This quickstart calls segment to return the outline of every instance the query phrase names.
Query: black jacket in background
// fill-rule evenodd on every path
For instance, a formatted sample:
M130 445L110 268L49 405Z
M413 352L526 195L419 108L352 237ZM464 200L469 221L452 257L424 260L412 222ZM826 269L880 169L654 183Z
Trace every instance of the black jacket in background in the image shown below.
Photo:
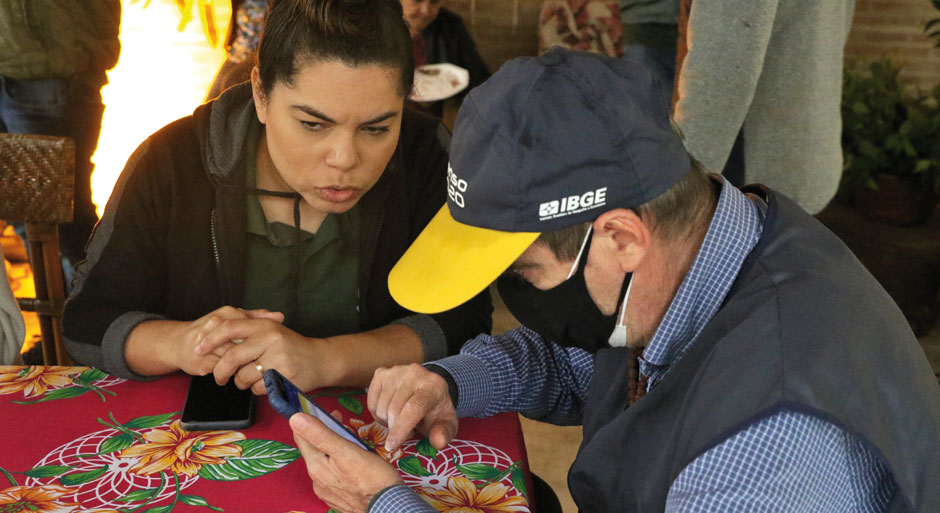
M460 95L465 95L469 90L481 84L490 77L490 72L487 66L477 51L475 43L459 15L442 7L438 15L433 22L421 32L422 41L426 59L428 64L449 63L465 68L469 71L469 85ZM442 102L435 102L429 110L440 116L442 108Z

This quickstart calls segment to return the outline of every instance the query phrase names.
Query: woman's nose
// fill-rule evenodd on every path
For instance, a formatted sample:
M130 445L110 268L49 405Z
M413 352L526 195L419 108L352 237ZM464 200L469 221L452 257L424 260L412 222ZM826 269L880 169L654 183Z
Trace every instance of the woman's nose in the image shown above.
M330 141L330 146L326 158L326 163L331 166L343 170L348 170L354 168L358 163L358 153L356 148L354 135L336 131Z

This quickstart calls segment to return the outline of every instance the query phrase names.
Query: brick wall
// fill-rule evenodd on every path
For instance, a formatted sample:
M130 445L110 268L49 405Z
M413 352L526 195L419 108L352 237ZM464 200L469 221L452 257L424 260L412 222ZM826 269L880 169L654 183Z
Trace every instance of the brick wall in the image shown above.
M463 19L474 38L480 53L493 72L505 62L515 57L536 54L538 45L537 23L542 0L447 0L445 4L447 8L459 14Z
M903 65L902 78L919 87L927 89L940 82L940 48L934 47L933 40L927 38L923 31L924 23L929 19L940 17L940 13L934 8L929 0L856 0L856 9L852 28L846 48L846 60L866 61L884 56L890 57Z
M934 48L931 40L926 37L922 29L925 21L940 15L928 0L856 0L855 18L846 51L847 60L867 60L887 55L905 64L903 78L919 86L927 89L940 81L940 49ZM542 0L446 0L447 7L461 15L476 40L481 54L493 72L508 59L523 55L534 55L537 51L537 21Z

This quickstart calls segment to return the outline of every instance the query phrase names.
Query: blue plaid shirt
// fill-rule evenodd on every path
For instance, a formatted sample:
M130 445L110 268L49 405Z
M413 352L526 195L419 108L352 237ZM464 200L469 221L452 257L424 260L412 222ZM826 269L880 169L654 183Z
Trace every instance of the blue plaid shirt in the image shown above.
M830 422L795 411L783 411L748 426L692 461L671 484L664 510L670 512L755 511L817 512L845 511L882 512L898 489L886 467L858 438ZM466 344L459 355L435 362L453 375L459 389L459 416L488 416L504 411L519 411L528 416L557 424L577 424L581 422L583 406L593 372L593 357L585 351L544 342L536 333L523 327L498 336L480 336ZM759 199L750 199L725 181L709 231L692 266L641 359L641 372L649 378L648 387L654 387L681 357L717 311L735 279L744 260L760 238L765 207ZM435 511L411 490L401 485L384 492L374 503L371 513Z

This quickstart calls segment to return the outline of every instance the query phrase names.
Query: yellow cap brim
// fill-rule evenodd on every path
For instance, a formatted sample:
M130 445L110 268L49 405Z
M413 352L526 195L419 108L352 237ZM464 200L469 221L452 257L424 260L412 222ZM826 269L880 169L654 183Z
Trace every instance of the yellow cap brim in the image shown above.
M389 291L394 299L405 308L420 313L436 313L451 309L465 302L483 290L499 276L520 255L539 237L540 233L524 232L505 232L470 226L453 220L446 203L416 239L391 271L388 278Z

